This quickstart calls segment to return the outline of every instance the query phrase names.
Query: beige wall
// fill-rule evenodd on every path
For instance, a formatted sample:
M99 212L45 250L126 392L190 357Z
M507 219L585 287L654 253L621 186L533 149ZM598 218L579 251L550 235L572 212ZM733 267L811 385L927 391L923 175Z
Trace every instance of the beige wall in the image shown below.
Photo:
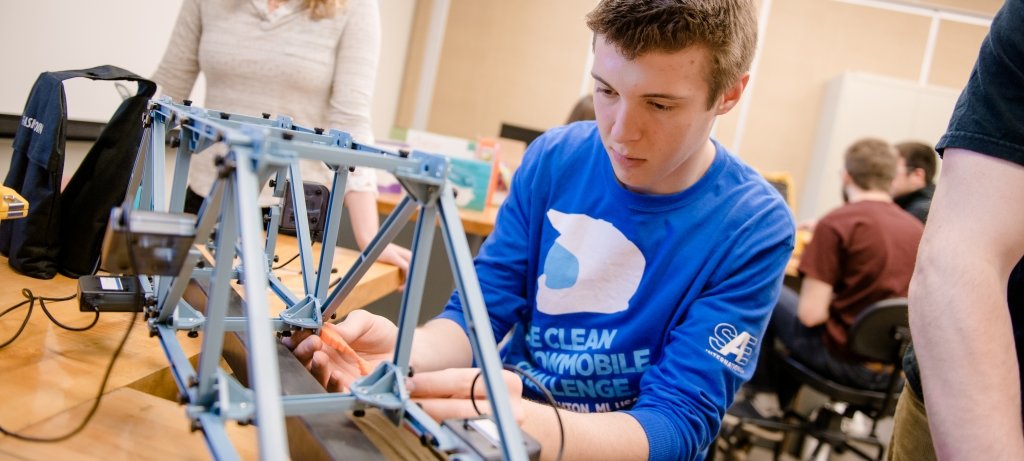
M596 4L594 0L551 1L543 0L452 0L450 7L427 130L464 137L496 136L502 121L542 129L562 123L578 97L591 36L584 23L584 15Z
M759 0L757 4L770 7L758 66L748 95L749 104L744 132L738 133L740 109L720 118L714 135L729 147L740 141L740 155L759 171L789 171L795 182L794 197L800 197L819 121L825 85L845 72L860 72L917 82L925 57L931 23L930 17L830 0ZM596 0L549 1L451 0L427 130L465 137L495 136L502 121L544 129L562 123L580 92L590 38L583 16L596 4ZM960 89L965 83L987 27L941 20L927 84ZM979 17L992 16L1002 2L997 0L932 0L897 3L914 6L935 5ZM416 37L423 37L432 0L419 0L416 22L421 30L414 30L408 68L415 69L418 55ZM408 122L414 109L415 87L408 82L417 76L407 75L397 122Z
M761 171L786 171L792 174L798 199L804 184L821 112L822 100L826 84L845 72L854 71L913 81L919 80L932 18L911 14L825 0L774 0L772 6L753 91L747 128L742 135L742 157ZM941 20L928 84L961 88L965 83L987 28ZM717 136L728 144L735 136L728 131L729 125L724 120ZM931 139L924 142L933 143L938 139Z
M987 28L978 26L952 22L942 22L936 42L934 60L929 79L931 84L957 88L962 88L966 82L972 69L981 43L987 33Z
M826 83L848 69L906 79L917 79L929 26L927 18L822 0L778 0L773 2L755 86L748 97L752 97L747 129L743 136L741 156L761 171L787 171L794 177L796 198L800 196L819 118ZM720 138L728 142L733 137L720 133Z
M971 14L976 14L985 15L990 17L994 15L1004 2L1004 0L912 0L904 3L923 6L934 6L946 8L954 11L958 11Z

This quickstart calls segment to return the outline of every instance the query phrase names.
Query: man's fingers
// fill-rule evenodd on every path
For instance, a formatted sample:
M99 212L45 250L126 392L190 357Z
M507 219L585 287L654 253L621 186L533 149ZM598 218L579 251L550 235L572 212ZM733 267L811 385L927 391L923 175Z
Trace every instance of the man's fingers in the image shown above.
M361 309L357 309L349 313L342 322L335 324L324 323L324 328L331 327L346 341L350 343L354 342L365 335L373 329L377 316Z
M322 346L322 342L318 336L307 334L305 338L299 342L292 349L293 354L305 365L307 369L310 368L310 363L315 352L320 350ZM285 340L294 339L292 338L285 338Z
M410 380L412 388L410 392L412 397L433 398L469 398L471 386L477 399L486 397L486 384L479 369L467 368L459 368L457 369L449 369L432 372L424 372L415 374ZM504 370L501 376L508 393L518 398L522 392L522 381L513 373ZM474 378L477 382L473 385Z
M522 378L512 371L506 370L502 370L502 378L505 383L511 397L519 400L522 396L523 386L523 382Z
M294 350L300 344L308 337L311 335L311 330L296 330L289 336L282 339L282 343L286 345L290 350Z
M447 419L466 418L470 418L478 416L477 412L473 409L472 402L467 399L425 398L418 398L413 400L420 405L422 409L434 419L439 422ZM490 404L487 400L477 399L475 404L482 414L491 414Z
M485 399L475 399L476 408L472 407L474 402L469 399L419 398L414 400L428 414L438 422L448 419L474 418L481 414L487 415L492 413L491 402ZM525 414L520 401L516 400L512 405L513 416L518 424L522 424L525 418Z
M467 368L449 369L431 372L425 372L417 373L410 379L411 387L410 393L412 397L431 398L451 398L456 397L461 398L468 397L472 381L479 372L479 370ZM477 383L477 395L482 397L486 394L480 392L484 387L482 376Z
M345 392L348 388L348 384L344 378L344 374L339 370L335 370L331 373L325 388L330 392Z
M335 369L332 365L330 357L324 352L318 350L312 354L312 358L309 366L310 371L314 377L325 389L329 389L328 386L332 373Z

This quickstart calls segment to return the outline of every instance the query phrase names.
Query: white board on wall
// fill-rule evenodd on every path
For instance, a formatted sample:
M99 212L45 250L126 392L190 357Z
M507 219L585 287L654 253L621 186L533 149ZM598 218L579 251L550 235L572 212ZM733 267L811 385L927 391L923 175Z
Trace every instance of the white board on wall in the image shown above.
M817 219L829 211L841 205L841 174L845 149L854 142L865 137L876 137L892 143L914 140L934 145L945 131L960 90L935 86L920 85L916 82L862 73L847 72L832 80L826 87L813 150L798 208L798 220Z
M181 0L158 1L108 0L93 2L50 0L35 0L31 2L6 2L0 20L0 43L4 43L2 54L4 72L0 73L0 114L21 114L33 83L41 72L85 68L106 64L116 65L148 78L154 72L165 49L181 4ZM385 138L394 122L416 0L388 0L381 2L382 51L373 107L374 133L379 138ZM113 114L121 99L113 83L76 79L66 83L70 119L105 122ZM198 102L204 101L205 86L200 79L193 90L192 99Z
M20 115L34 82L41 72L86 68L106 64L116 65L143 76L151 75L155 70L169 37L182 0L141 2L128 0L106 0L99 2L86 2L51 0L37 0L30 2L6 2L0 20L0 43L4 43L3 56L5 70L0 76L0 113ZM106 121L113 113L121 99L112 83L80 80L66 83L69 117L79 120Z

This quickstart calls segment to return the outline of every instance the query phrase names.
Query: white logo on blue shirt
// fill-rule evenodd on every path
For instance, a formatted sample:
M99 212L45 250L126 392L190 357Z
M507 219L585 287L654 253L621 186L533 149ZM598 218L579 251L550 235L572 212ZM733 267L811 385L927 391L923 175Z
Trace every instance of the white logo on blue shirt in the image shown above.
M748 362L754 350L754 346L758 343L758 339L746 332L738 332L735 326L725 323L720 323L715 328L714 335L709 338L709 343L721 357L725 358L740 366L745 366ZM730 359L730 355L735 355L735 358Z
M636 245L609 222L581 214L568 214L551 209L546 213L552 225L560 234L549 250L538 280L537 307L540 312L551 315L588 312L593 313L609 314L626 310L629 306L629 301L638 289L646 264L645 258Z

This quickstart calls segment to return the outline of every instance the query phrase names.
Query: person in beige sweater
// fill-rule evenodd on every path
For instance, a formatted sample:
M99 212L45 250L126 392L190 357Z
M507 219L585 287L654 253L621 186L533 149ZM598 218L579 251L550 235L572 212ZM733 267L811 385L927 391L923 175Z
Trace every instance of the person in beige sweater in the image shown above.
M152 79L159 85L163 94L179 101L187 99L200 72L206 77L206 108L250 115L265 113L291 116L296 124L309 127L335 128L350 133L358 143L372 144L374 140L370 125L371 104L380 50L380 19L377 3L372 0L184 0L167 49ZM369 244L379 227L379 217L376 211L376 180L374 170L357 169L349 175L345 195L345 203L349 211L356 242L361 249ZM189 173L189 194L193 199L205 196L215 179L211 148L193 160ZM302 180L331 185L332 173L321 161L301 160ZM406 273L411 255L408 249L392 244L381 255L380 260L396 265ZM258 200L263 207L275 203L266 187Z

